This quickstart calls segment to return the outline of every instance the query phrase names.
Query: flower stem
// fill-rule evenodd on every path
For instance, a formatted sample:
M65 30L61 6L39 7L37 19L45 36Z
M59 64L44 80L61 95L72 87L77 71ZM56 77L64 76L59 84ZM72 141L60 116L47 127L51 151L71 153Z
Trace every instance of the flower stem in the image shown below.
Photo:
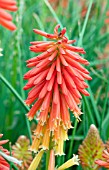
M14 170L19 170L16 166L16 165L12 163L12 166Z
M60 23L60 28L63 29L63 26L60 20L56 14L54 10L50 4L47 0L44 0L45 3L49 9L53 16L57 22L59 25ZM66 37L68 37L67 33L66 32Z
M46 153L46 170L48 170L49 161L50 155L50 151L49 149Z
M23 88L22 90L23 84L23 80L22 76L23 78L22 69L22 60L21 62L22 58L23 54L22 56L21 45L20 44L22 40L22 20L24 8L24 0L20 0L18 14L18 19L19 21L17 27L18 28L17 31L17 46L18 54L19 64L20 70L19 74L20 78L21 94L22 98L24 99L25 98L25 94Z
M99 129L101 130L99 130L102 137L103 137L103 122L105 115L106 107L108 100L108 95L109 89L109 85L107 85L106 91L105 95L106 94L104 102L103 111L102 112L100 124L100 128Z
M49 2L46 0L44 0L44 1L46 5L47 6L54 17L58 24L60 24L60 28L63 29L63 26L61 22L56 14L54 10L51 6Z
M26 106L23 100L18 93L6 79L0 72L0 78L2 82L6 85L15 96L19 101L25 109L27 111L29 111L29 107Z
M78 42L78 46L81 46L82 44L82 42L85 31L88 20L91 9L93 1L94 0L90 0L90 2L87 13L85 19L82 29L81 34L80 32L80 37Z
M72 138L70 144L70 145L69 149L70 147L68 157L69 160L72 155L72 152L74 140L75 133L76 133L77 124L77 120L76 118L74 126L74 130L72 132Z
M9 144L10 156L12 156L12 151L11 146L11 142L9 142ZM10 170L12 170L12 163L10 161Z
M87 100L86 96L82 95L85 106L88 112L86 113L88 114L91 121L91 123L95 124L96 123L95 120L92 115L89 101Z
M39 17L36 13L33 13L33 16L37 22L40 29L45 32L44 27ZM43 37L43 41L46 41L48 39L45 37Z

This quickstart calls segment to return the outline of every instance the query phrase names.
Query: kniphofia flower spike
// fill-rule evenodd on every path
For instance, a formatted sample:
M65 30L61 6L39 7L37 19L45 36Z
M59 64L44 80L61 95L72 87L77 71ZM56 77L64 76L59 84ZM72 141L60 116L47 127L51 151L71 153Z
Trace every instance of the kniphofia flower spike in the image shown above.
M99 166L95 163L95 160L97 160L101 158L102 158L102 153L104 149L104 144L101 138L100 137L99 132L95 125L93 123L90 127L90 128L86 137L83 141L79 148L79 156L81 164L83 170L84 170L88 169L87 170L91 169L95 170L99 170Z
M109 169L109 140L108 140L105 145L105 149L103 151L102 155L102 159L99 159L94 162L99 165L101 167L103 167Z
M2 156L0 156L0 170L9 170L10 168L10 166ZM8 142L8 140L1 140L0 143L0 150L4 152L5 154L9 154L8 150L5 149L1 146L4 144ZM0 134L0 139L3 135L4 134Z
M89 97L89 93L84 89L89 86L83 81L86 79L91 81L91 77L87 74L89 74L88 70L84 68L81 64L88 65L89 63L87 60L82 58L78 53L85 54L85 52L83 48L73 46L69 45L75 42L75 40L68 40L65 35L66 31L66 28L63 28L59 33L58 30L61 25L57 25L54 30L54 34L49 34L45 32L35 29L34 30L35 33L44 36L52 41L37 41L31 42L30 50L36 53L42 53L37 56L28 60L27 61L27 66L32 69L24 75L24 79L28 80L28 83L25 85L24 90L28 90L28 89L32 88L28 95L28 97L25 102L27 105L31 105L33 102L33 105L28 114L28 117L31 121L36 115L39 122L36 131L33 133L36 135L31 149L36 151L40 147L45 149L49 149L49 142L51 137L53 142L54 142L56 147L55 148L55 153L62 155L63 153L63 142L68 139L67 133L68 129L72 128L70 120L69 109L71 110L77 119L79 119L79 117L82 113L79 107L81 97L81 93Z
M27 137L22 135L22 136L19 137L16 142L15 145L12 146L13 156L19 160L22 160L23 161L21 166L17 165L20 170L28 169L29 166L33 158L32 157L32 153L33 152L29 151L30 146L30 142L28 138Z
M17 10L16 3L16 1L14 0L0 0L0 25L1 25L12 31L16 29L16 27L12 22L12 16L4 10L12 11L13 12Z

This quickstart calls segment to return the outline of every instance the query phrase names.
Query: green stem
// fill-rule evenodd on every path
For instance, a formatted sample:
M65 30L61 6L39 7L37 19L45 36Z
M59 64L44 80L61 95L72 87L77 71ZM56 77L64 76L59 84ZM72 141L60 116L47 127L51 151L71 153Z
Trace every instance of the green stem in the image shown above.
M102 64L107 64L105 63L109 62L109 57L108 57L105 59L96 60L91 62L90 63L90 67L95 66Z
M46 153L46 170L48 170L49 161L50 155L50 151L49 149Z
M103 122L106 109L106 105L108 100L108 97L109 85L107 85L106 94L104 104L103 111L101 117L100 129L100 133L102 133Z
M60 26L61 29L63 29L63 26L61 22L56 14L54 10L51 6L49 2L46 0L44 0L45 3L49 9L55 19ZM66 32L66 37L68 37L67 33Z
M21 91L21 95L24 100L25 96L23 88L22 90L23 84L23 79L22 68L22 64L21 60L22 56L22 51L21 50L20 43L22 39L22 19L23 13L24 9L23 11L24 5L24 0L21 0L19 6L18 14L19 12L18 17L19 15L18 19L19 21L17 27L18 31L17 32L17 44L18 56L19 60L20 74L19 72L20 77L20 81Z
M87 13L85 19L84 24L82 28L82 30L80 34L80 37L78 42L78 46L81 46L82 44L82 42L85 31L88 20L91 9L93 1L94 0L91 0L89 5Z
M109 109L107 109L107 113L102 123L102 127L105 127L105 131L108 127L109 122L108 124L109 121ZM107 135L107 137L108 137L108 136ZM107 140L107 139L106 138L106 140Z
M88 87L90 95L90 99L95 113L96 118L98 122L99 125L100 122L100 117L98 109L96 103L95 103L93 94L91 89L88 83L87 81L87 83L89 87Z
M27 111L29 111L29 107L26 106L23 100L18 93L7 80L0 72L0 78L1 80L10 90L19 101L25 109Z
M7 89L11 89L9 90L15 95L13 96L17 96L16 97L20 102L27 112L28 110L29 112L29 108L27 107L22 99L18 93L12 86L5 78L0 72L0 78L3 83L9 88ZM25 117L27 126L29 139L30 139L30 143L32 143L31 133L30 126L29 122L26 116Z
M12 151L11 146L11 142L9 142L9 144L10 156L12 156ZM12 170L12 162L10 162L10 170Z
M99 78L104 81L104 82L109 83L108 80L98 73L92 68L90 70Z
M14 170L19 170L16 165L12 163L12 166Z
M77 124L77 120L76 118L74 126L74 130L72 132L72 136L71 134L72 138L70 144L69 150L68 159L70 159L72 155L73 146L75 133L76 133Z
M44 0L44 1L46 5L49 9L52 14L56 20L59 25L60 23L60 28L63 29L63 26L61 22L56 14L54 10L51 6L49 2L46 0Z
M87 112L89 115L89 117L91 121L91 123L95 124L96 123L95 120L92 115L90 105L86 97L87 96L82 96L85 104L88 112Z
M88 130L89 120L91 120L87 118L89 117L85 115L87 114L83 114L83 121L82 119L83 122L82 127L83 125L83 129L84 139L86 135ZM82 107L83 113L86 113L85 102L83 102L82 105L83 109Z
M45 31L42 23L39 17L36 13L33 13L33 17L34 17L38 24L40 29L43 31ZM45 41L47 40L46 37L42 37L44 42Z
M21 0L19 6L19 18L18 27L17 42L18 54L19 60L20 74L20 80L21 90L21 94L22 98L25 98L25 94L23 89L21 88L24 86L23 84L23 80L22 76L23 78L22 69L22 64L21 60L22 54L21 50L20 43L22 39L22 20L24 8L24 0ZM25 115L25 117L26 123L28 131L28 133L30 140L30 144L32 144L32 138L31 135L32 137L31 132L30 125L29 121Z

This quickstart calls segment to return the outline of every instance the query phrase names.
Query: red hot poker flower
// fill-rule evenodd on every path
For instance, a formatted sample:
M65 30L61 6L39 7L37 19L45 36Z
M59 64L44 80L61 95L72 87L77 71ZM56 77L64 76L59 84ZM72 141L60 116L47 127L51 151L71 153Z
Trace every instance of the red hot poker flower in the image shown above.
M61 25L57 25L54 30L54 34L49 34L45 32L41 31L37 29L34 29L34 32L52 40L47 42L45 41L37 41L31 42L32 46L30 46L30 50L36 53L42 53L37 56L28 60L27 61L27 66L33 68L24 75L24 79L28 79L28 83L25 85L24 90L32 88L28 95L28 97L25 102L27 105L31 105L33 102L33 105L28 114L28 117L31 121L37 113L37 119L40 120L36 130L35 134L45 135L46 134L49 138L51 130L53 133L53 141L57 142L58 144L64 140L68 140L67 134L67 130L71 128L70 116L68 109L72 111L76 118L79 119L79 116L82 114L80 109L78 106L80 103L81 93L89 97L89 93L84 89L89 86L83 81L86 79L91 81L91 77L88 75L89 73L81 64L87 65L90 63L81 57L78 53L86 54L83 48L73 46L69 45L75 42L75 40L69 40L65 37L66 29L65 27L61 32L57 33L60 26ZM46 142L40 138L41 141L39 142L37 146L41 143ZM63 146L60 144L60 146L55 147L58 153L58 147ZM60 135L62 136L61 141L58 141ZM37 139L32 143L36 143L36 140L40 141L39 140L36 135ZM41 114L38 114L39 109ZM46 144L41 144L45 147ZM63 153L62 149L60 152ZM34 146L32 149L34 150Z
M10 166L2 156L0 156L0 170L9 170L10 168ZM1 146L4 144L8 142L8 140L4 140L0 141L0 150L2 150L5 154L9 154L8 150L5 149ZM3 135L4 134L0 134L0 139Z
M0 0L0 25L1 25L12 31L16 29L16 27L12 22L12 16L4 10L8 10L13 12L17 10L16 4L15 0Z
M81 97L81 93L89 97L89 93L84 89L89 86L83 81L86 79L91 81L91 77L88 75L89 73L83 66L78 63L81 63L87 65L90 63L81 57L78 53L86 54L83 48L68 45L75 42L75 40L68 40L64 35L66 31L65 27L59 34L58 31L59 25L57 25L54 30L54 34L48 34L39 30L35 29L34 28L34 32L41 35L47 38L55 40L46 42L44 41L39 41L31 42L32 46L30 46L30 50L36 53L41 52L43 53L31 59L27 60L27 67L34 67L24 75L24 79L29 79L28 83L25 85L24 90L31 88L33 89L28 93L28 97L25 102L28 105L32 104L35 100L35 103L30 110L28 114L29 119L33 119L34 116L39 109L41 112L39 117L41 122L44 123L47 119L48 113L50 112L51 123L54 120L62 119L65 126L69 124L69 117L68 108L73 111L74 115L78 118L81 112L78 106L80 102Z

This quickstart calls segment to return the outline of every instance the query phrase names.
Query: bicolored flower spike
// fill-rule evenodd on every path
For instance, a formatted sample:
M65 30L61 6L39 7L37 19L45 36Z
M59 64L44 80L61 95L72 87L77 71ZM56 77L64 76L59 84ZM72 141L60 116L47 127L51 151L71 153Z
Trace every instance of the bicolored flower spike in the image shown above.
M94 162L99 165L101 167L108 168L109 170L109 141L107 141L107 143L105 145L105 150L104 150L102 155L102 159L99 159Z
M33 152L29 151L30 146L30 142L28 138L25 136L20 136L15 144L15 145L12 146L13 152L13 156L19 160L22 160L23 161L21 166L20 167L18 166L20 169L21 170L28 169L29 166L33 158L32 157L32 153Z
M96 127L94 127L96 126L92 124L90 127L89 131L85 139L82 144L81 146L80 144L79 150L79 154L80 162L82 166L83 169L86 170L86 169L88 170L92 169L94 170L98 170L99 168L99 167L95 162L95 160L102 158L102 153L104 149L104 144L101 139L99 135L99 133Z
M1 156L0 157L0 169L3 170L10 170L10 166L6 160ZM9 141L7 140L3 140L1 141L0 142L0 150L6 154L9 155L9 154L8 150L4 149L2 146L2 145L7 143ZM0 134L0 139L3 135L4 134Z
M11 12L17 11L16 1L14 0L0 0L0 26L1 24L4 28L5 27L10 30L13 31L17 28L16 27L12 22L12 16L4 10L13 11Z
M85 52L83 48L73 46L69 45L75 42L75 40L68 40L65 35L66 31L66 28L64 28L59 32L58 32L60 25L57 25L54 29L54 34L49 34L45 32L35 29L34 30L35 33L50 39L50 41L37 41L31 42L30 50L36 53L40 53L39 55L33 58L27 60L27 67L33 68L24 75L24 79L28 80L28 83L25 85L24 90L31 89L25 102L28 105L34 104L33 105L28 114L28 118L31 120L36 116L39 121L35 134L35 138L33 142L32 149L36 151L38 147L43 148L49 149L49 141L51 137L54 144L55 142L55 154L63 155L63 142L68 139L67 133L68 129L72 128L70 119L69 108L73 113L76 118L79 119L79 117L82 113L79 107L80 102L81 98L81 94L88 96L90 95L86 90L88 87L84 80L91 80L88 70L81 65L87 65L90 63L86 59L82 58L78 53L85 54ZM48 144L46 140L46 139L48 139ZM37 142L37 148L35 144L36 144Z
M52 144L52 146L55 151L55 155L64 155L63 149L64 141L68 140L67 130L62 126L62 122L60 125L58 122L57 127L54 131L50 131L49 126L49 121L47 121L46 124L42 125L39 122L38 124L35 131L34 132L34 137L32 145L30 149L31 150L35 152L39 152L38 151L40 148L44 150L49 150L51 146Z

